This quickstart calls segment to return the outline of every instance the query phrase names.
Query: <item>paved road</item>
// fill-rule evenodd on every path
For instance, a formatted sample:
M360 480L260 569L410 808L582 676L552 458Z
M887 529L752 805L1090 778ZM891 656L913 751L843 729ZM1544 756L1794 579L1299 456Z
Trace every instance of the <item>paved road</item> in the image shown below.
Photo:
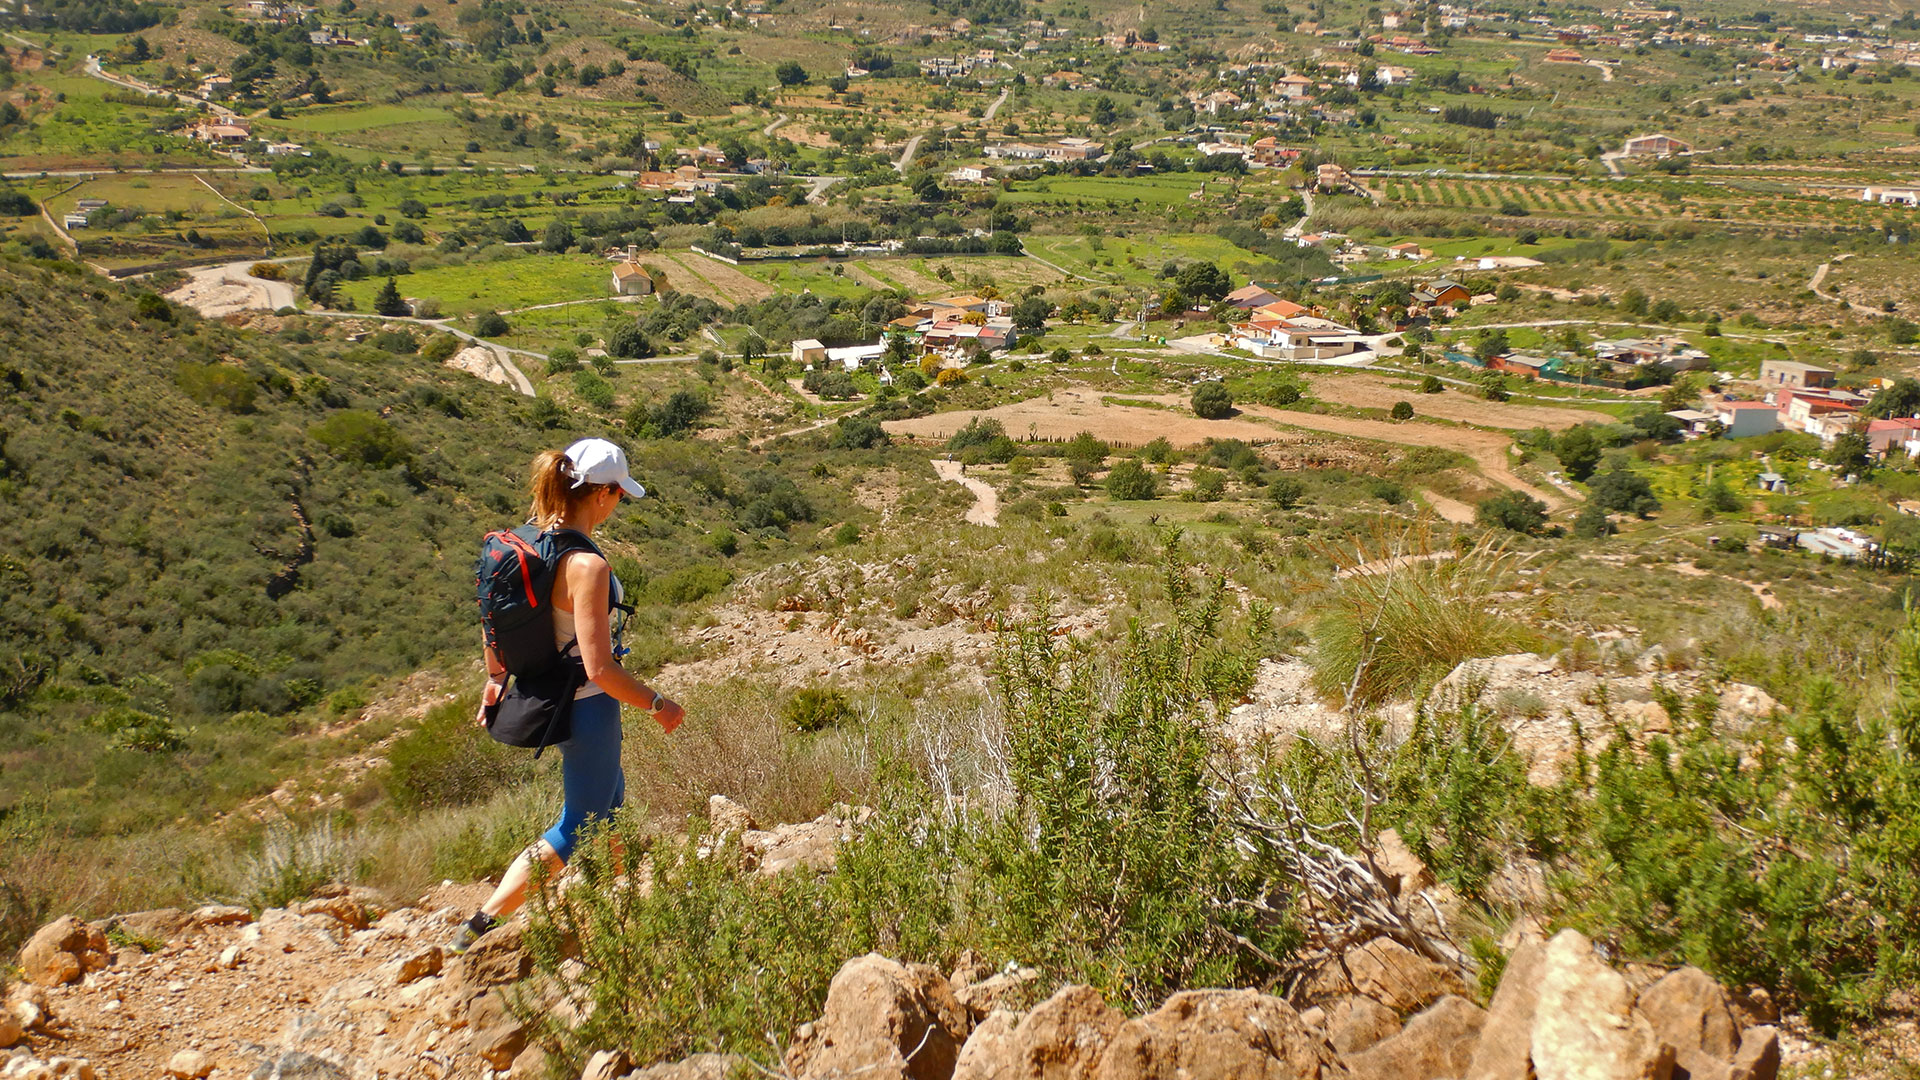
M788 114L779 113L773 121L763 128L762 133L763 137L771 137L778 128L787 122L790 118Z
M904 174L925 135L917 133L908 140L901 154L894 164L896 171Z
M983 115L983 123L991 123L999 110L1008 98L1011 87L1002 90L999 96L985 111Z
M237 115L233 110L199 97L183 93L166 90L128 77L116 76L106 72L101 66L97 55L90 55L85 59L84 74L120 87L148 94L166 97L191 106L203 106L221 118L233 119Z

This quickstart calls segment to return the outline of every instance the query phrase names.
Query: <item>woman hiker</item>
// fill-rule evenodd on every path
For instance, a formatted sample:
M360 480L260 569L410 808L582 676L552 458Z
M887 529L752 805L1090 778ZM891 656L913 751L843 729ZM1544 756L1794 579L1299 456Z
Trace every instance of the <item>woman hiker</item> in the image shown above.
M621 704L647 711L669 733L684 719L684 708L634 678L617 661L613 653L612 605L620 602L623 589L598 549L573 551L560 558L551 595L556 648L583 661L587 682L576 694L571 714L571 737L557 744L563 756L564 805L558 821L510 865L496 890L456 935L449 949L464 954L481 935L522 907L536 859L555 873L570 859L581 830L590 823L607 819L623 802ZM542 530L569 529L589 538L626 496L643 497L645 489L630 477L625 452L607 439L584 439L561 451L544 451L533 461L533 519ZM501 696L506 670L490 648L485 659L489 673L481 713Z

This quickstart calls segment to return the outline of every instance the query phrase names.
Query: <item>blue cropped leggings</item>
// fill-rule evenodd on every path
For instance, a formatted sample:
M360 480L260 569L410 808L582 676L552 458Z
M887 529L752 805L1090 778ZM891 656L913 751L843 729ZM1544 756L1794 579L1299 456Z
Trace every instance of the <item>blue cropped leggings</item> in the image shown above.
M591 822L605 820L624 803L624 776L621 766L622 729L619 701L604 692L574 701L569 740L557 744L563 758L564 804L559 819L542 837L563 861L570 861L580 831Z

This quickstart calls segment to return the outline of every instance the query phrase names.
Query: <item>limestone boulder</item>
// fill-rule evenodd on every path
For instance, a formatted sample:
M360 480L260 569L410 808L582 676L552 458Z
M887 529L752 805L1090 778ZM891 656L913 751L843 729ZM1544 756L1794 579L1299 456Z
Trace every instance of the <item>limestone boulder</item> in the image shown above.
M1464 1080L1508 1080L1515 1077L1526 1077L1531 1069L1532 1034L1539 1003L1539 986L1546 954L1546 943L1535 934L1522 933L1516 936L1517 946L1509 956L1500 981L1487 1010L1480 1037L1464 1073Z
M91 927L72 916L63 916L40 928L22 949L19 962L22 973L29 982L43 987L63 985L75 981L88 972L106 968L110 958L107 941L103 932Z
M1362 1051L1399 1032L1401 1025L1398 1015L1380 1002L1358 995L1348 995L1324 1005L1322 1026L1331 1045L1342 1054L1352 1054Z
M715 794L709 797L708 808L710 834L714 836L730 835L739 836L758 827L748 810L723 795Z
M1696 967L1683 967L1664 976L1640 994L1637 1009L1651 1025L1656 1037L1675 1048L1676 1064L1693 1080L1724 1080L1741 1043L1725 990L1710 976Z
M1032 967L1018 967L1010 970L992 974L980 980L955 989L955 997L977 1021L997 1010L1017 1010L1027 999L1028 987L1038 979L1040 973Z
M970 1032L970 1017L938 970L922 965L905 965L875 953L846 962L831 981L822 1017L800 1027L785 1057L786 1071L797 1080L820 1080L857 1073L867 1080L951 1080L959 1052Z
M749 1071L747 1059L736 1055L703 1053L692 1055L679 1061L658 1064L628 1073L623 1080L730 1080Z
M1004 1009L996 1009L976 1023L957 1057L953 1080L1004 1080L1011 1075L1014 1056L1013 1037L1022 1017L1020 1013Z
M447 978L465 993L471 994L526 978L532 972L533 960L525 945L523 927L518 923L508 923L497 927L480 937L467 953L454 959L446 968Z
M991 1075L1008 1080L1085 1080L1092 1077L1107 1048L1127 1018L1107 1003L1101 994L1089 987L1068 985L1037 1006L1021 1020L1008 1041L1009 1051L1004 1069Z
M1099 1080L1183 1080L1201 1077L1233 1077L1245 1080L1343 1080L1348 1075L1331 1048L1308 1028L1290 1006L1278 998L1251 990L1199 990L1176 993L1157 1011L1124 1023L1103 1055L1094 1075Z
M213 1071L213 1061L208 1055L200 1051L191 1049L183 1049L173 1054L170 1058L165 1070L167 1076L179 1080L203 1080Z
M1569 928L1552 937L1545 948L1540 971L1538 998L1532 1029L1531 1058L1537 1080L1671 1080L1675 1049L1661 1042L1646 1018L1634 1009L1634 997L1625 977L1600 960L1587 937Z
M1316 974L1309 994L1319 1000L1352 994L1371 998L1401 1015L1414 1013L1447 994L1465 995L1468 989L1447 967L1422 957L1392 939L1380 936L1326 963Z
M1448 995L1409 1021L1403 1029L1358 1053L1349 1054L1343 1059L1354 1080L1452 1080L1467 1069L1485 1022L1485 1012L1462 997Z
M151 941L169 942L191 930L195 924L193 916L176 908L164 908L118 916L114 921L124 930L133 936Z
M1729 1080L1777 1080L1781 1065L1781 1050L1777 1028L1770 1026L1748 1027L1741 1035L1740 1044L1728 1073Z
M629 1063L625 1054L617 1050L601 1050L591 1055L580 1076L580 1080L617 1080L626 1073Z

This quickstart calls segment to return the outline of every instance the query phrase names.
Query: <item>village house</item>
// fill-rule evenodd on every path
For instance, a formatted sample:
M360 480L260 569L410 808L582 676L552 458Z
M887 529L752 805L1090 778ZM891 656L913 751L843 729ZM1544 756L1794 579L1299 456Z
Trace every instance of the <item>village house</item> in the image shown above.
M1280 297L1255 284L1250 284L1227 293L1224 299L1231 306L1249 311L1278 301Z
M1353 354L1361 349L1363 342L1357 331L1327 319L1305 315L1289 318L1252 320L1236 329L1233 344L1259 357L1294 361L1325 359Z
M957 182L970 183L984 183L991 182L995 178L986 168L979 166L959 166L947 174L949 178Z
M1781 429L1779 410L1775 405L1762 401L1720 401L1712 404L1711 410L1729 438L1742 438L1767 434Z
M1906 188L1889 188L1865 187L1860 197L1862 201L1888 205L1902 205L1910 207L1920 207L1920 189Z
M611 275L611 291L618 296L636 296L649 295L655 291L655 283L650 273L638 264L630 249L627 257L614 265Z
M1876 419L1869 421L1863 433L1867 439L1870 452L1883 457L1896 446L1903 448L1909 443L1920 439L1920 417Z
M1676 409L1668 411L1664 414L1674 419L1679 423L1686 438L1697 439L1711 434L1717 421L1717 416L1713 412L1691 409Z
M792 341L790 356L792 362L805 368L811 368L815 363L826 360L827 349L825 345L817 339L808 338Z
M1769 359L1762 362L1758 380L1763 386L1799 389L1816 388L1831 388L1834 384L1835 374L1833 370L1793 361Z
M1313 79L1297 74L1291 74L1276 81L1276 88L1284 99L1291 101L1302 101L1311 97L1314 85Z
M1656 133L1627 139L1623 147L1623 153L1628 156L1665 158L1675 154L1691 152L1692 145L1664 133Z
M1340 192L1354 187L1352 177L1342 166L1330 162L1319 165L1316 174L1316 187L1323 192Z
M1443 306L1453 306L1470 301L1471 295L1465 287L1450 279L1443 278L1424 283L1412 291L1412 298L1416 304L1428 307Z
M1417 261L1430 256L1431 252L1427 249L1422 248L1417 242L1406 242L1389 246L1386 250L1394 257Z

